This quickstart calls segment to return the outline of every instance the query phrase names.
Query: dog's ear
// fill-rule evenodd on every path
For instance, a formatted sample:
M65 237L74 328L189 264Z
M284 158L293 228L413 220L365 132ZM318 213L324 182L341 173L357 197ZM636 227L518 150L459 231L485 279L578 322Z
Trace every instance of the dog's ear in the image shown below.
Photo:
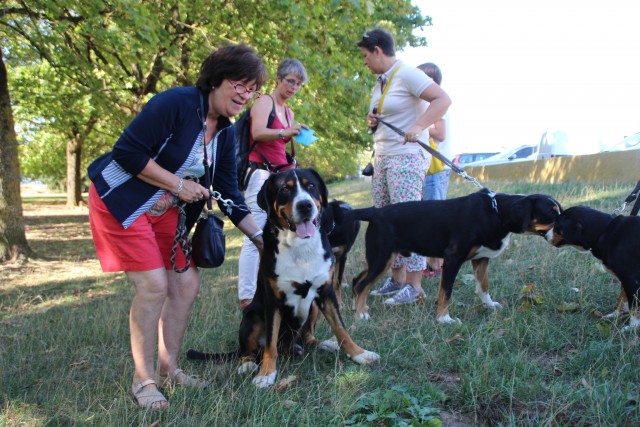
M509 230L517 233L522 233L528 231L531 223L533 203L530 197L523 197L523 198L513 203L509 212L508 227Z
M321 227L328 235L332 232L335 226L336 222L335 214L339 207L335 201L328 204L328 208L322 209L321 216Z
M273 194L269 189L271 186L272 178L275 174L271 174L267 180L263 184L263 185L259 191L257 197L257 203L259 207L267 213L267 216L269 216L273 200L270 200L269 194Z
M319 187L320 194L321 198L321 204L324 209L328 206L328 190L326 185L324 181L320 175L314 170L314 169L310 168L308 170L316 177Z
M563 219L563 223L561 229L561 233L564 238L568 241L572 243L579 244L583 243L583 238L584 226L579 216L574 214L579 211L577 210L572 210Z

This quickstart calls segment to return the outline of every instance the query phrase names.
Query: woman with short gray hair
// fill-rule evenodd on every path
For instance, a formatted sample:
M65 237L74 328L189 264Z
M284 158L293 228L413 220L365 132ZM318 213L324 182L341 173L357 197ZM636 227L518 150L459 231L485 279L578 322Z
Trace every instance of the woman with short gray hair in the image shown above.
M245 200L259 226L263 227L267 219L266 214L258 207L257 196L260 189L271 173L286 170L296 166L286 150L286 145L306 126L295 121L293 112L286 104L303 86L309 80L306 70L299 60L287 57L278 65L276 86L272 93L257 99L251 108L250 117L250 146L257 142L249 155L249 167L246 180ZM252 240L245 238L239 260L238 295L242 309L252 301L255 292L260 255Z

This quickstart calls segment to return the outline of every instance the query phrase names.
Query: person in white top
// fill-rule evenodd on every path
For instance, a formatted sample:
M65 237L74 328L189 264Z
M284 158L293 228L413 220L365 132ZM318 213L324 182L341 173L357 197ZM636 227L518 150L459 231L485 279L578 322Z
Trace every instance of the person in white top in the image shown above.
M430 78L418 69L403 65L395 56L395 45L392 35L381 27L366 32L357 45L361 50L365 64L372 73L380 75L373 89L367 121L368 126L373 132L375 147L374 175L372 181L372 192L375 206L379 207L401 202L421 200L425 175L429 165L430 156L414 141L428 139L427 129L443 116L451 103L449 96ZM394 296L385 300L385 304L402 304L416 302L425 295L421 285L422 273L426 266L426 258L412 253L409 257L399 256L392 266L392 275L380 289L373 291L372 295ZM379 122L379 118L405 131L405 135L401 136L385 125ZM424 110L424 100L430 104Z
M433 159L424 182L423 193L423 200L442 200L446 199L451 172L450 168L437 159ZM451 149L448 112L441 119L436 121L428 130L430 138L434 140L437 146L437 151L449 160L451 157ZM441 71L437 65L433 63L425 63L416 67L434 80L436 84L441 85L442 77ZM423 274L428 277L436 277L441 274L443 262L443 258L428 258L427 263L427 268Z

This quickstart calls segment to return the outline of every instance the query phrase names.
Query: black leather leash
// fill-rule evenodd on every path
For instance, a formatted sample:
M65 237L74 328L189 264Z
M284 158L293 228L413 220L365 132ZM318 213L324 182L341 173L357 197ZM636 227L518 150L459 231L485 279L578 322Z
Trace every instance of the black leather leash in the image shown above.
M417 140L416 142L433 156L448 166L459 175L479 188L487 188L482 185L474 178L470 176L462 169L453 164L450 160L424 142ZM379 118L378 117L378 122L382 123L401 136L405 136L406 132L399 128ZM495 192L488 189L494 210L498 211L497 204L495 197Z
M464 178L471 182L475 185L481 188L484 188L475 178L471 177L462 169L453 164L452 162L436 150L431 147L427 144L419 140L416 141L416 142L433 156L448 166L459 175ZM403 136L407 133L399 128L379 118L378 117L378 121L384 124L398 134Z
M621 214L627 206L627 205L631 203L635 200L635 203L629 216L637 216L640 209L640 199L637 198L640 193L640 179L634 188L624 201L622 205L614 211L614 214Z

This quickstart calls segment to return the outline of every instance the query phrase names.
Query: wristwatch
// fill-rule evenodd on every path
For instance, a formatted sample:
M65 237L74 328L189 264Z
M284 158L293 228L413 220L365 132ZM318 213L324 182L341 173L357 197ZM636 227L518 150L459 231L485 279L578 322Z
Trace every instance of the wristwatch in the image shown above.
M278 136L280 139L284 138L283 133L284 129L280 129L278 132Z

